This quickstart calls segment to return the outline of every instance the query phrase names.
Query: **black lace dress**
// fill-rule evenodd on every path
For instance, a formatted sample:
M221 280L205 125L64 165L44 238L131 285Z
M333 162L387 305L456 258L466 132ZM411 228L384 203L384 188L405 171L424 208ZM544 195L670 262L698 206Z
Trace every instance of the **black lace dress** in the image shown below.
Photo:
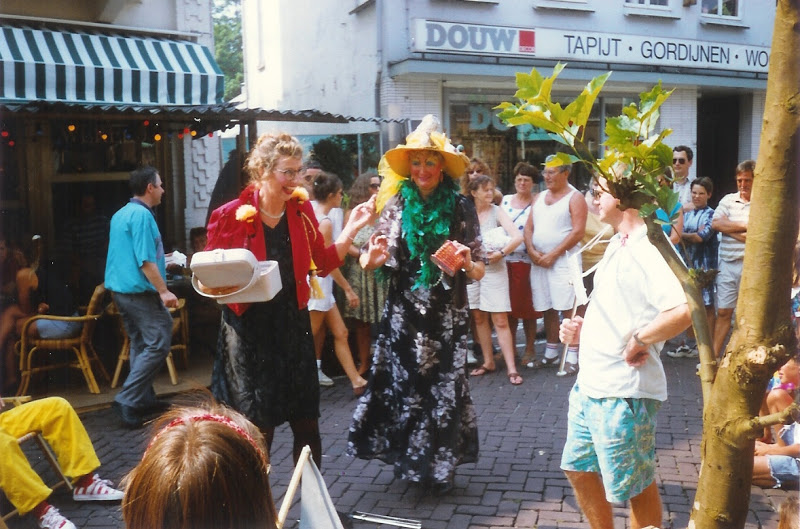
M317 419L319 415L319 389L313 341L307 309L298 309L292 255L287 222L285 215L274 228L263 226L268 258L278 262L283 287L271 301L252 304L240 318L229 307L223 306L222 319L212 377L211 390L216 398L247 416L253 423L262 428L275 427L285 422L300 419Z
M477 461L478 435L475 409L470 396L466 372L467 337L469 316L466 300L466 275L461 271L452 279L446 276L435 287L412 290L421 263L411 259L401 232L403 201L400 197L386 205L375 231L388 236L390 257L387 263L390 275L387 303L373 355L373 363L368 389L357 405L349 435L348 454L365 459L377 458L393 465L396 477L428 485L452 485L456 465ZM470 247L474 260L482 257L478 220L473 204L462 197L458 202L449 237Z

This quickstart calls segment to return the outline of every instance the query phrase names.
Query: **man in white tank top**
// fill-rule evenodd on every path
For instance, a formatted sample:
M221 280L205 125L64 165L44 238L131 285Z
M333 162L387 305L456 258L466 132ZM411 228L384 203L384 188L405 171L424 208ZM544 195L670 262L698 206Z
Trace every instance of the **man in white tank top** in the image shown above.
M546 167L542 173L548 191L540 193L534 203L524 230L525 245L532 262L531 275L534 309L543 312L547 345L544 358L534 363L536 367L559 365L558 342L559 312L571 311L575 298L574 289L570 282L569 255L577 250L585 231L588 209L582 195L568 182L571 166ZM577 344L570 344L565 367L566 374L574 374L577 369Z

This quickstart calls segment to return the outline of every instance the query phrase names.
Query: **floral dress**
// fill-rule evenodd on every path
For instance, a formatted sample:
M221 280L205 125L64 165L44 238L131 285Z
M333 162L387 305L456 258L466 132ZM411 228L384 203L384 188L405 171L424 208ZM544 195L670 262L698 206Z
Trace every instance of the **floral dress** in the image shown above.
M376 270L364 270L355 258L348 256L342 269L342 273L360 299L358 307L352 307L348 304L343 304L343 317L351 318L368 323L378 323L382 315L386 297L387 285L385 278L379 277ZM353 244L359 248L365 245L374 231L374 226L369 225L362 228L353 239Z
M398 195L386 205L375 231L387 236L390 256L385 270L389 275L388 297L375 348L368 389L357 405L349 435L348 454L365 459L378 459L394 465L395 477L430 485L451 485L456 465L477 461L478 439L476 413L469 392L465 366L467 350L468 310L466 299L466 275L460 271L452 279L446 274L430 288L413 288L420 266L419 259L412 260L402 232L403 199ZM478 221L473 203L459 196L451 223L449 239L458 241L470 247L474 261L483 258Z

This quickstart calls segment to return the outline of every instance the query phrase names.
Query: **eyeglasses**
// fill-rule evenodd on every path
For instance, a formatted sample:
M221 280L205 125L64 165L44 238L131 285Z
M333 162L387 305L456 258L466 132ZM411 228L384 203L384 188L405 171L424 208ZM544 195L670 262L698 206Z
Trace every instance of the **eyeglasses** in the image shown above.
M380 183L370 183L369 186L372 189L379 189L380 187Z
M687 159L683 158L673 158L672 163L674 164L683 165L687 163Z
M282 174L284 177L288 177L289 179L293 179L299 174L302 172L302 169L298 170L299 169L276 169L275 171Z

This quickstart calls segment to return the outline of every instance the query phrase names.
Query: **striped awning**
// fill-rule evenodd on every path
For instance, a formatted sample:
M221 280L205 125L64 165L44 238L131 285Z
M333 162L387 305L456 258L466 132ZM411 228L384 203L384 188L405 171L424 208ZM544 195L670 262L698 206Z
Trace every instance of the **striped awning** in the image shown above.
M149 105L214 105L222 102L224 87L223 75L208 48L190 41L138 36L0 25L0 100L8 102L46 101L95 104L99 103Z

